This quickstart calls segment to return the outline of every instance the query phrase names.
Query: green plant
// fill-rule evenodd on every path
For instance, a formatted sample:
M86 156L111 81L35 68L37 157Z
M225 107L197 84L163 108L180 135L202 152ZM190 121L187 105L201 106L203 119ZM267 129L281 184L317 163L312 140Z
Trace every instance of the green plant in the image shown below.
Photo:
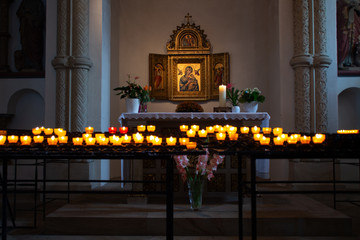
M131 78L130 74L128 74L128 80L126 81L127 85L125 86L114 88L113 90L119 92L115 95L120 95L121 99L126 97L131 98L139 98L141 103L146 103L154 100L150 97L151 87L145 86L144 88L137 84L136 81L140 77L135 77L133 82L132 83L130 78Z
M261 94L261 91L257 88L249 89L251 88L247 88L243 90L241 90L241 91L239 99L239 102L242 103L250 102L254 101L262 103L265 101L265 96Z
M231 83L228 83L227 85L226 92L226 96L229 101L230 99L231 104L234 106L238 106L239 102L240 103L239 99L240 95L240 91L239 90L234 88Z

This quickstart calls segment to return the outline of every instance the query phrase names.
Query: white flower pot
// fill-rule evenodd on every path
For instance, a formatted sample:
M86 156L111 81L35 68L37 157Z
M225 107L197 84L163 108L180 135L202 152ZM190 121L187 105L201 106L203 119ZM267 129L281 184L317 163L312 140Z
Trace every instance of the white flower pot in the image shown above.
M247 103L243 103L243 108L242 108L244 112L250 112L252 113L257 112L258 106L258 102L254 101Z
M232 106L232 112L235 113L240 113L240 107L238 106Z
M128 113L137 113L139 112L140 100L141 99L135 98L126 98L126 108Z

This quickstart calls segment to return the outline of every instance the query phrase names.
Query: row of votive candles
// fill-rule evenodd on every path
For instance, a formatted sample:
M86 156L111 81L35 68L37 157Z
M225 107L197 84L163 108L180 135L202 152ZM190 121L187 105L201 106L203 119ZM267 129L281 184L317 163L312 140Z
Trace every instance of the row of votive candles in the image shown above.
M138 125L137 127L137 131L140 132L144 132L146 131L151 132L155 132L156 128L154 125ZM123 134L127 134L128 132L128 127L124 126L120 127L119 128L119 133ZM94 132L94 128L90 126L85 128L85 133L86 133L90 134ZM115 127L109 127L108 130L109 133L112 134L116 134L117 132L117 128Z
M310 144L311 141L316 144L319 144L324 142L326 137L325 134L315 134L313 137L304 135L302 136L299 134L291 134L289 137L288 134L282 134L276 137L273 137L273 141L274 145L284 145L285 140L288 144L295 144L299 142L302 144ZM269 145L270 143L271 138L259 133L253 135L253 139L256 141L259 141L261 145Z

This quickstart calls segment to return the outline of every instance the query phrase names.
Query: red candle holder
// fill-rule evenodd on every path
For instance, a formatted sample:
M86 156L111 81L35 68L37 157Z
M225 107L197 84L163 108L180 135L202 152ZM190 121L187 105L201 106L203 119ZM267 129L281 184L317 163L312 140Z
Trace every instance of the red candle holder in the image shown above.
M110 134L115 134L117 132L117 128L115 127L109 127L108 130Z
M119 130L121 134L126 134L128 131L128 127L122 126L124 127L120 127Z

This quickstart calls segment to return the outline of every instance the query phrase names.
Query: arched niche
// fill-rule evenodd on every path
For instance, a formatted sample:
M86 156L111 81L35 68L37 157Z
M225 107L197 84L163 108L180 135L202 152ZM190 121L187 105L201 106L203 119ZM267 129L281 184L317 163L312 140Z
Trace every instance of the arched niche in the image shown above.
M40 126L44 125L45 111L45 103L43 97L36 91L32 89L23 89L14 93L10 98L8 102L8 108L7 113L14 114L12 118L7 127L10 129L32 129L33 127Z
M360 127L360 88L355 87L351 87L344 90L338 95L338 117L339 121L338 126L339 129L359 129Z

